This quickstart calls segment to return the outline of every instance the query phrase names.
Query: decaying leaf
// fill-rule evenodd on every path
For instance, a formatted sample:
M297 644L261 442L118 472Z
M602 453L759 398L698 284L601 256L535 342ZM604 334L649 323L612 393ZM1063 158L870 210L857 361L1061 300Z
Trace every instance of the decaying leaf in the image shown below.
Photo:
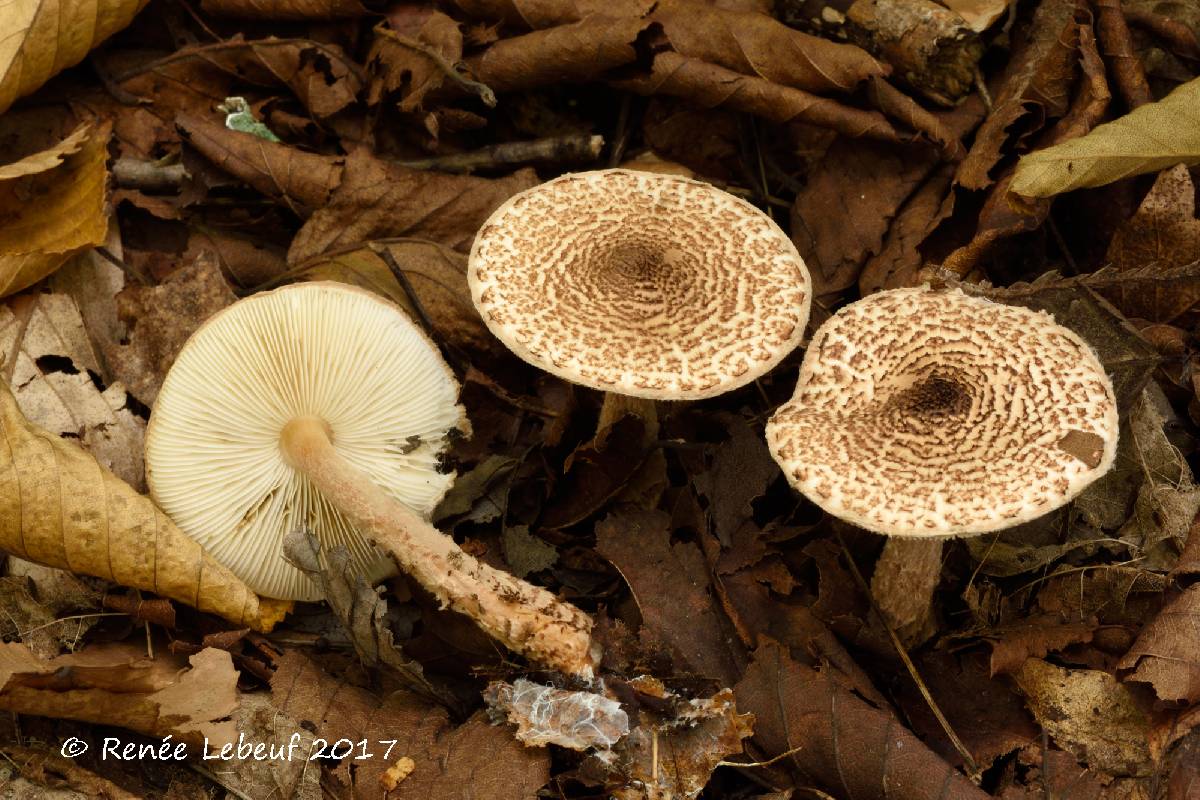
M254 758L235 758L221 763L221 781L224 786L250 797L268 797L281 795L291 800L321 800L323 795L320 784L321 771L308 761L319 745L315 743L313 734L294 719L280 712L272 703L268 694L259 692L239 694L238 707L232 718L238 734L246 742L266 744L267 753L287 753L287 757L258 759Z
M1169 603L1145 628L1133 646L1120 662L1120 669L1131 670L1124 679L1151 684L1159 698L1165 701L1195 703L1200 697L1200 584L1193 584Z
M550 744L581 751L590 749L607 750L629 732L629 719L619 702L602 694L584 691L570 691L539 684L520 677L514 683L494 682L488 686L485 696L489 707L495 715L517 726L515 737L529 747L543 747Z
M114 33L127 26L148 0L85 0L81 3L70 3L59 0L18 0L0 5L0 30L4 34L0 41L0 113L6 111L16 99L32 92L60 71L83 60L91 49Z
M1180 86L1160 101L1144 105L1113 121L1099 126L1088 135L1022 156L1010 189L1015 193L1029 197L1047 197L1082 188L1101 186L1131 176L1162 170L1179 163L1190 164L1200 163L1200 77Z
M436 242L418 239L389 239L329 252L300 263L289 274L309 280L335 280L361 286L389 298L406 310L413 319L428 318L435 340L469 352L491 357L501 355L504 349L486 328L471 299L466 277L466 258L462 253ZM400 285L385 258L385 250L405 277L414 297Z
M1131 270L1146 267L1160 272L1200 262L1200 222L1195 213L1195 187L1186 166L1178 165L1160 173L1135 215L1114 234L1109 246L1107 258L1119 271ZM1200 103L1200 91L1196 99Z
M286 603L261 599L173 524L155 505L98 463L94 457L73 444L35 426L23 416L9 387L3 384L0 393L0 549L35 562L108 579L125 586L147 590L258 629L269 630L286 612Z
M97 645L47 661L37 658L22 644L9 643L0 645L0 707L13 712L115 725L156 737L170 736L201 749L205 738L218 748L237 739L236 725L228 719L238 704L236 687L238 674L228 652L210 648L190 657L187 663L164 654L150 661L134 645Z
M368 13L358 0L202 0L201 6L205 12L215 15L249 19L278 20L323 20L362 16Z
M104 466L125 482L140 490L144 485L144 469L141 455L145 422L129 408L125 386L118 381L102 389L99 376L104 372L89 340L78 307L69 296L58 294L21 295L0 306L0 351L3 363L0 373L9 382L22 412L31 422L55 434L75 439Z
M396 7L388 17L388 26L378 25L374 30L374 41L366 62L374 75L368 96L369 102L378 104L385 94L400 92L399 109L406 112L420 109L427 94L442 87L462 57L463 43L458 23L448 16L436 10L409 5Z
M1149 775L1154 768L1155 746L1152 741L1152 726L1147 710L1130 689L1105 672L1097 670L1063 668L1038 659L1030 659L1013 675L1032 713L1057 744L1091 766L1115 775Z
M167 372L186 341L205 320L237 299L223 277L215 257L210 252L202 252L193 262L186 264L157 286L130 285L117 296L118 314L129 330L128 344L111 344L105 355L114 374L128 385L131 393L147 406L152 406Z
M106 147L111 127L107 123L82 125L56 146L12 164L0 166L0 297L25 288L53 272L76 253L105 242L108 220L105 208L107 193ZM0 7L0 23L4 15L20 5L39 5L11 3ZM3 49L11 37L0 41L0 66L3 62ZM57 2L46 2L41 6L57 6ZM0 100L4 93L0 84Z

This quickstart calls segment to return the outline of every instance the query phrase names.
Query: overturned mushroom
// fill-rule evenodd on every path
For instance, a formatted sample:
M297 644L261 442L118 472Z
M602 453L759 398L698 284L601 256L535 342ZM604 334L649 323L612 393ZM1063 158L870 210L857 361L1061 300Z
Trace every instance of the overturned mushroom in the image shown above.
M564 379L607 392L603 417L615 417L613 405L652 415L654 399L705 399L742 386L769 371L802 340L812 298L807 270L790 238L767 216L749 204L710 185L678 176L615 169L564 175L512 197L489 218L474 241L467 272L474 301L490 330L522 359ZM620 397L639 398L643 403L621 403Z
M426 520L454 478L436 469L451 432L466 427L456 381L435 347L399 308L371 293L340 284L319 282L286 287L243 299L211 318L185 345L158 395L146 437L147 478L154 498L173 520L257 591L272 598L317 599L320 591L308 577L281 559L283 537L303 523L315 532L325 548L344 543L368 580L394 572L393 560L444 604L475 619L482 628L510 648L542 664L574 674L588 674L592 663L589 617L546 591L477 561Z
M1046 314L949 291L920 288L882 292L842 308L817 331L805 355L794 397L777 411L767 426L768 445L791 483L830 514L872 531L894 537L885 548L876 576L892 575L903 564L915 598L927 608L940 570L940 543L932 548L922 540L995 531L1029 521L1065 504L1111 468L1118 439L1117 409L1111 382L1088 344Z

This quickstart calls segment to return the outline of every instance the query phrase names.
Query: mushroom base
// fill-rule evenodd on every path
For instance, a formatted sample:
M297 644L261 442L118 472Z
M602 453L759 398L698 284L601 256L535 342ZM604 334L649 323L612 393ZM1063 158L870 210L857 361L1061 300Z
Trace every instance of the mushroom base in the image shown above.
M473 618L482 629L506 647L545 667L589 679L599 656L591 637L592 620L588 615L549 592L477 560L414 511L377 488L369 476L342 458L333 447L325 421L315 417L299 417L288 423L281 433L280 446L288 463L310 479L323 496L351 520L359 532L390 555L401 569L423 585L444 606Z
M909 648L928 638L934 631L931 624L933 596L941 575L942 557L945 542L944 538L911 538L889 537L877 562L871 581L871 592L877 608L887 623Z

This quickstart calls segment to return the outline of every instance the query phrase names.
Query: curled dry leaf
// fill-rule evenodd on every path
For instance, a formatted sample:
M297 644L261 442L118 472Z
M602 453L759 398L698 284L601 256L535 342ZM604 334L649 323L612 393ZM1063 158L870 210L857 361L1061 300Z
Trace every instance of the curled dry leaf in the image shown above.
M206 737L211 749L236 740L236 726L228 719L238 705L237 686L238 673L228 652L209 648L191 656L187 662L163 653L151 661L133 645L94 645L79 652L48 660L38 659L23 644L0 643L0 708L17 713L83 721L122 727L153 737L171 736L193 748L201 748Z
M0 114L8 109L16 99L29 94L59 72L82 61L93 47L128 25L148 0L83 0L79 2L66 2L62 0L16 0L0 5L0 90Z
M374 29L374 39L367 62L373 75L368 96L370 104L377 104L386 93L400 92L399 109L404 112L420 110L427 94L438 89L455 75L455 65L462 59L463 39L458 23L447 15L433 9L410 6L400 6L389 14L390 28L381 24Z
M325 20L365 16L369 11L357 0L202 0L201 6L205 13L217 16L259 20Z
M11 164L0 166L0 297L25 288L50 274L78 252L104 243L109 221L105 209L107 187L106 148L111 126L84 124L56 146ZM0 5L0 21L6 12L19 4ZM4 44L0 39L0 62Z
M150 591L260 630L269 630L286 612L285 604L258 598L241 581L202 550L200 545L177 528L154 504L97 462L96 458L75 445L31 424L22 414L7 384L0 386L0 432L4 433L0 454L0 549L28 560Z
M706 110L719 108L750 113L777 123L800 122L831 129L852 137L863 137L893 142L904 140L882 114L856 108L794 88L777 84L759 77L747 76L724 67L681 55L673 51L663 51L655 56L649 74L611 82L617 87L643 95L666 95L680 97Z
M3 356L3 377L8 380L22 412L33 423L56 435L74 438L106 468L134 487L144 486L144 470L141 456L145 422L129 408L126 388L117 382L101 390L97 382L102 370L75 302L64 294L21 295L0 306L0 352Z
M1162 100L1144 105L1113 121L1096 127L1090 134L1023 156L1018 164L1011 188L1014 193L1029 197L1047 197L1082 188L1101 186L1127 177L1158 171L1180 163L1191 165L1200 163L1200 77L1178 87Z
M1125 655L1118 666L1123 670L1131 670L1124 679L1149 683L1161 701L1195 703L1200 699L1200 639L1196 636L1200 628L1200 584L1193 584L1161 610L1156 618L1145 627L1131 649Z
M1116 775L1149 775L1154 769L1154 749L1151 722L1145 709L1131 690L1104 671L1083 669L1066 669L1038 659L1029 659L1013 676L1025 697L1030 711L1058 745L1092 767Z

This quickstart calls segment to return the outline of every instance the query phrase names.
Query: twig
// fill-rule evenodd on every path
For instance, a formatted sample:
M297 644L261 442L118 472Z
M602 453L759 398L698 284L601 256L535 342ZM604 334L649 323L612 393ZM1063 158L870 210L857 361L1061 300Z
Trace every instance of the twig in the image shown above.
M887 632L894 647L931 711L969 770L968 777L977 782L980 771L971 754L953 729L924 682L896 633L878 608L867 584L840 532L835 532L850 569L861 589L867 597L871 607Z
M451 82L470 93L475 94L489 108L494 108L498 102L492 88L483 83L467 78L439 52L419 41L402 36L388 28L378 27L374 30L393 43L418 53L430 60Z
M422 327L433 342L438 342L444 356L458 374L463 374L465 368L457 354L453 352L449 346L442 344L430 319L406 274L397 262L387 246L371 243L367 246L380 257L388 267L407 297Z
M187 175L183 164L164 164L125 157L117 159L113 166L113 176L117 185L122 188L129 188L151 193L166 193L178 190Z
M94 248L94 252L122 270L126 274L131 276L140 284L148 286L154 283L137 270L116 256L105 247L99 246Z
M735 762L722 760L716 763L715 767L719 767L723 766L744 768L749 767L764 767L769 766L802 750L804 746L798 746L767 760L758 762Z
M25 631L18 631L18 637L23 638L34 632L47 628L59 623L74 620L79 620L92 618L118 616L129 616L124 612L101 612L68 616L56 619Z
M623 92L615 128L615 135L607 163L608 168L617 167L621 162L629 140L630 132L630 120L633 95Z
M604 145L604 137L599 135L574 134L526 141L506 142L471 151L422 159L395 162L408 168L454 172L469 172L476 169L524 164L535 162L568 163L589 162L597 159Z
M982 73L977 64L973 71L973 83L982 100L987 111L990 113L993 107L993 102Z
M228 69L217 63L203 58L206 53L228 50L248 49L299 45L314 48L332 60L339 62L360 80L365 81L366 77L362 67L348 57L339 48L309 39L286 38L278 39L228 41L198 46L178 51L168 56L132 68L112 77L114 81L121 83L132 78L171 64L193 58L200 58L210 65L232 76L245 80L245 76Z

